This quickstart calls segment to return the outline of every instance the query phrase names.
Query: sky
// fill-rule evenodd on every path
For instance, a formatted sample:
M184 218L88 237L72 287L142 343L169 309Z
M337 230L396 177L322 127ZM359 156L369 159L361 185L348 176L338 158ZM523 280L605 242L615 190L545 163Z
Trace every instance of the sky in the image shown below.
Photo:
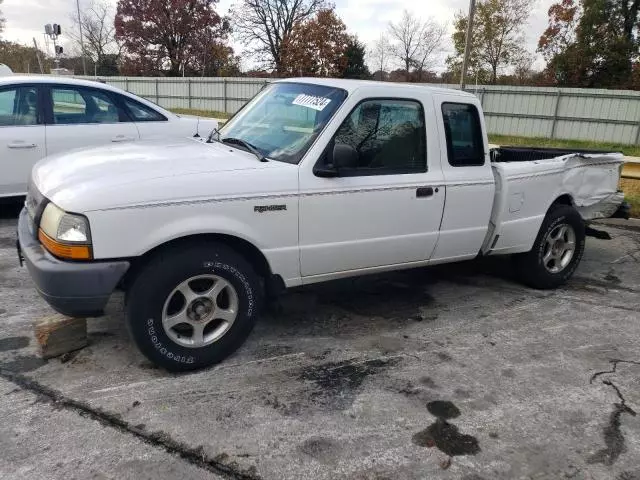
M350 32L357 34L361 41L369 45L379 37L381 31L386 30L388 23L399 20L405 8L423 19L432 18L438 22L446 25L451 33L453 29L454 14L459 11L468 11L469 0L334 0L337 12L347 26ZM4 0L0 7L7 24L1 38L31 45L34 36L42 49L45 47L43 33L45 23L58 23L62 26L63 34L59 41L62 46L68 45L69 41L64 34L65 28L72 26L70 18L76 11L76 0ZM526 49L535 53L538 39L547 26L547 10L555 0L532 0L532 12L526 31ZM220 0L216 8L219 13L226 14L229 8L236 0ZM451 51L452 47L449 34L446 49ZM79 0L81 8L92 0ZM441 70L444 65L444 56L436 69ZM235 49L240 53L242 46L234 43ZM540 58L535 66L542 67ZM115 6L117 0L107 0Z

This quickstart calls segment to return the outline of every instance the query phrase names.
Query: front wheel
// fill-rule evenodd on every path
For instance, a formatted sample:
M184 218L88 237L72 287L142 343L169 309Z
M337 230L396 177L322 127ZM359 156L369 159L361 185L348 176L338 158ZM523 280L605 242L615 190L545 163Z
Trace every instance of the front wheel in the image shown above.
M534 288L541 289L553 289L565 284L572 276L580 263L585 247L585 225L581 216L573 207L565 205L556 205L547 213L533 247L530 252L516 256L515 260L517 272L522 282Z
M261 300L260 283L251 265L241 256L225 245L214 243L190 243L177 246L153 258L137 276L127 294L127 319L132 336L142 353L153 362L170 371L187 371L206 367L221 361L236 350L244 341L254 326Z

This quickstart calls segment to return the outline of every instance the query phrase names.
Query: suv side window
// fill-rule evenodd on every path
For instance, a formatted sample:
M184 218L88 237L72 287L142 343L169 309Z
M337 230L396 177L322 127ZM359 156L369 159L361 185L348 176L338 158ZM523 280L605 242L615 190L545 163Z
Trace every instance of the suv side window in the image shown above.
M334 138L335 144L346 144L356 150L356 164L349 168L341 169L341 175L348 176L381 175L418 173L427 171L426 154L426 132L423 107L418 101L395 99L377 99L365 101L356 106L337 131Z
M116 123L120 122L120 114L118 108L108 94L98 90L69 87L52 87L51 92L53 107L53 123L57 125L80 124L93 124Z
M129 113L132 118L135 122L152 121L167 121L167 118L158 112L152 109L147 106L126 97L121 97L121 98Z
M38 125L38 92L36 87L27 86L21 87L15 87L5 88L0 90L0 127L9 126Z
M442 108L448 155L449 164L455 167L468 166L483 166L485 161L484 154L484 143L479 115L476 107L470 104L448 103L443 103Z

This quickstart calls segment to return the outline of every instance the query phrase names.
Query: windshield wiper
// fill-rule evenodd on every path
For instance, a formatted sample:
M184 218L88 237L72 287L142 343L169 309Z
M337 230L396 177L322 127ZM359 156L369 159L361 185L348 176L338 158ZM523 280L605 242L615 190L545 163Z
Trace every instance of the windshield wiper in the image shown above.
M242 139L231 137L226 137L221 140L222 143L227 143L232 144L239 145L245 149L252 153L257 157L259 161L267 163L268 159L258 151L258 149L249 143Z

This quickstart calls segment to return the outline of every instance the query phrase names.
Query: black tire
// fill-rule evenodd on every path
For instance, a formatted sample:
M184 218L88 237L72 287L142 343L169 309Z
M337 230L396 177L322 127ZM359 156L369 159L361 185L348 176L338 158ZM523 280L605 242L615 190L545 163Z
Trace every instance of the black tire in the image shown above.
M546 215L531 251L527 253L518 255L514 258L517 275L523 283L533 288L544 290L557 288L563 285L571 278L578 266L584 253L585 245L585 224L581 216L573 207L566 205L553 205ZM570 262L558 272L554 273L547 269L543 261L547 248L546 240L551 233L563 224L570 226L575 234L575 250Z
M207 367L220 362L240 347L252 330L261 307L263 296L260 280L251 265L239 254L224 244L212 242L185 242L160 252L145 265L137 275L127 292L126 314L128 326L135 343L143 354L155 364L170 371L188 371ZM202 275L214 275L223 279L235 289L237 304L237 315L228 330L213 343L199 348L183 346L169 337L162 322L165 303L176 287L187 280Z

